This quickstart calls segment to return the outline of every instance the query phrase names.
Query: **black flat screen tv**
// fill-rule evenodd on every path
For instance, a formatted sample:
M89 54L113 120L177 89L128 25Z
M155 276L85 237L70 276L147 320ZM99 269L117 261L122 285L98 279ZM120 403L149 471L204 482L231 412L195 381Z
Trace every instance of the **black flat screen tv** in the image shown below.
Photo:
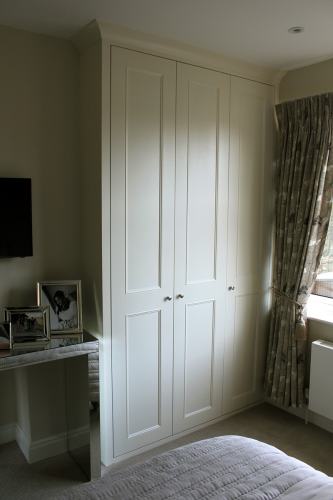
M23 178L0 178L0 257L4 258L13 257L24 257L33 255L32 232L32 212L31 189L31 179Z

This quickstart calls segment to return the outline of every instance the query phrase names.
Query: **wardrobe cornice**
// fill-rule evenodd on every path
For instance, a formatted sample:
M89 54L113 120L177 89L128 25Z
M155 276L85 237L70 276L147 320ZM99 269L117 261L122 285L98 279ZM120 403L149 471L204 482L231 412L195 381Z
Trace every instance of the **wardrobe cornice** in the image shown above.
M269 85L276 86L284 73L273 68L259 66L243 61L231 58L219 53L213 52L186 44L181 42L154 35L148 34L121 26L118 26L104 21L94 20L77 33L72 40L79 51L83 51L90 46L102 41L120 47L143 52L149 54L209 69L244 78Z

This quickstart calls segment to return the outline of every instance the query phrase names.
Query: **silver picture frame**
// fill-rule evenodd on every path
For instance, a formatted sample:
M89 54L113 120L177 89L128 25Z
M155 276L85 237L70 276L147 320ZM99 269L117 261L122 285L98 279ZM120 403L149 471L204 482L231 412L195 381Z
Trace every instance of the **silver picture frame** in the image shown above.
M52 336L58 335L82 333L83 329L82 320L82 305L81 284L81 280L66 280L62 281L43 281L37 283L37 302L39 306L48 306L50 311L50 327Z
M50 324L49 307L45 306L35 306L31 307L5 307L5 322L10 322L10 347L13 348L20 346L22 346L42 344L50 340Z

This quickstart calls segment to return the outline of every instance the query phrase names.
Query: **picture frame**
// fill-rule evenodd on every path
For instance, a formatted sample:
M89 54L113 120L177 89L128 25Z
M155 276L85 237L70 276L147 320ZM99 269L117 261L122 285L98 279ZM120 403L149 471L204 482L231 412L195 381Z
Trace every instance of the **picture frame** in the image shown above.
M62 335L66 334L82 333L83 329L82 320L81 280L67 280L65 281L45 281L37 283L37 302L39 306L49 306L50 312L50 327L52 335Z
M46 306L35 306L31 307L9 307L5 308L5 322L10 322L10 347L33 345L42 344L50 340L50 331L49 308Z
M11 324L10 322L4 321L5 322L0 322L0 350L6 350L11 349L12 345L12 341Z

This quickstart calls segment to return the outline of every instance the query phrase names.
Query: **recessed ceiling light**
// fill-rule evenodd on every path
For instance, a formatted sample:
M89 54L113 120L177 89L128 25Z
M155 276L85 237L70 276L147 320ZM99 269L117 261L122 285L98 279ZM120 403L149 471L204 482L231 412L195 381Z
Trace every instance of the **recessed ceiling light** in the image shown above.
M293 26L295 27L290 27L288 30L289 33L294 34L298 34L303 32L304 31L304 27L300 26Z

